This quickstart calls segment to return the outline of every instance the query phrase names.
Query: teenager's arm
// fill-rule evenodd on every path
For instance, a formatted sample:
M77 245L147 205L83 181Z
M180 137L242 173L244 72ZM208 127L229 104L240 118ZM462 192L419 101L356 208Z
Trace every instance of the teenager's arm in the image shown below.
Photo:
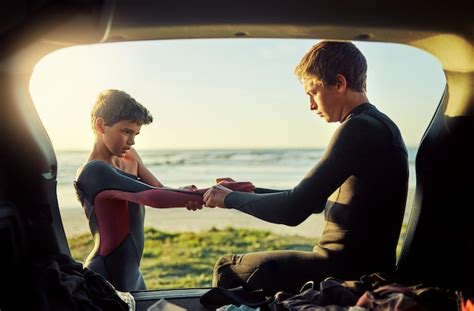
M326 205L327 199L348 177L356 173L362 162L368 160L371 153L368 149L378 144L371 136L373 131L370 126L363 120L354 119L340 126L336 132L325 154L319 162L305 177L297 186L290 190L273 193L251 193L233 192L217 187L205 195L206 206L218 206L236 209L266 221L293 226L298 225L313 213L318 213L323 211Z
M272 193L278 193L287 191L289 190L281 190L271 189L256 187L254 191L254 192L259 194Z
M253 190L243 192L252 192L261 194L268 193L275 193L287 191L288 190L281 190L262 188L258 187L254 187ZM223 178L217 178L216 181L217 184L221 184L225 186L225 182L236 182L233 178L227 177Z

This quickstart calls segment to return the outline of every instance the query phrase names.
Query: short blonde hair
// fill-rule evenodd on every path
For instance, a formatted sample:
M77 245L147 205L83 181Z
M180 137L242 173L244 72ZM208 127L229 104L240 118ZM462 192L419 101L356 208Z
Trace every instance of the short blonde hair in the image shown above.
M364 56L356 46L352 42L332 41L322 41L311 48L303 57L295 69L295 74L301 81L311 79L316 79L320 80L325 84L333 85L337 82L336 78L337 74L343 75L348 83L348 87L356 91L361 92L366 91L367 67L367 62Z

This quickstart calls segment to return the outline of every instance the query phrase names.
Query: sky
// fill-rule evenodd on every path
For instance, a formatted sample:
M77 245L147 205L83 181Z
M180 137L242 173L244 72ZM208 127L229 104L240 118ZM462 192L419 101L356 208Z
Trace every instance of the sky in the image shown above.
M141 133L136 139L135 149L275 148L325 148L338 123L328 124L309 109L309 100L293 71L301 58L317 40L285 39L197 39L150 41L88 45L61 49L46 56L36 65L30 83L30 92L35 106L56 150L91 150L94 140L90 126L90 111L99 92L108 89L124 90L150 110L154 117L154 123L142 127ZM397 123L407 146L417 147L441 99L445 84L445 76L439 63L434 57L421 50L396 44L355 42L368 61L368 99Z

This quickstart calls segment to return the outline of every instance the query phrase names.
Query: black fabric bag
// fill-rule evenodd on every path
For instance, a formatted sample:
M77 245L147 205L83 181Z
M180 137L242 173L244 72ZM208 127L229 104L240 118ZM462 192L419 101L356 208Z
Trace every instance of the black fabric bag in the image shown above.
M62 254L40 259L36 258L29 264L25 266L25 289L23 293L26 297L19 297L15 310L46 310L51 311L58 310L72 310L99 311L103 310L118 311L125 311L129 310L128 304L121 299L114 288L103 276L83 267L81 263L77 262L69 256Z

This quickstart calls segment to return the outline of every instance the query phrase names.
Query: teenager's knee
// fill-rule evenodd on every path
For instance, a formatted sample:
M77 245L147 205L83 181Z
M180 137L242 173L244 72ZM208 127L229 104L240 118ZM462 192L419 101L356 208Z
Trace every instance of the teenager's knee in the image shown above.
M241 286L246 286L246 282L249 277L252 273L254 269L250 266L241 263L242 255L228 255L219 258L216 262L214 268L213 275L213 279L212 286L217 287L229 288L233 288Z
M279 268L277 263L273 260L269 258L256 257L251 254L244 255L232 255L220 257L215 263L213 275L213 287L233 288L241 286L250 289L261 289L267 287L266 281L269 281L278 275Z

